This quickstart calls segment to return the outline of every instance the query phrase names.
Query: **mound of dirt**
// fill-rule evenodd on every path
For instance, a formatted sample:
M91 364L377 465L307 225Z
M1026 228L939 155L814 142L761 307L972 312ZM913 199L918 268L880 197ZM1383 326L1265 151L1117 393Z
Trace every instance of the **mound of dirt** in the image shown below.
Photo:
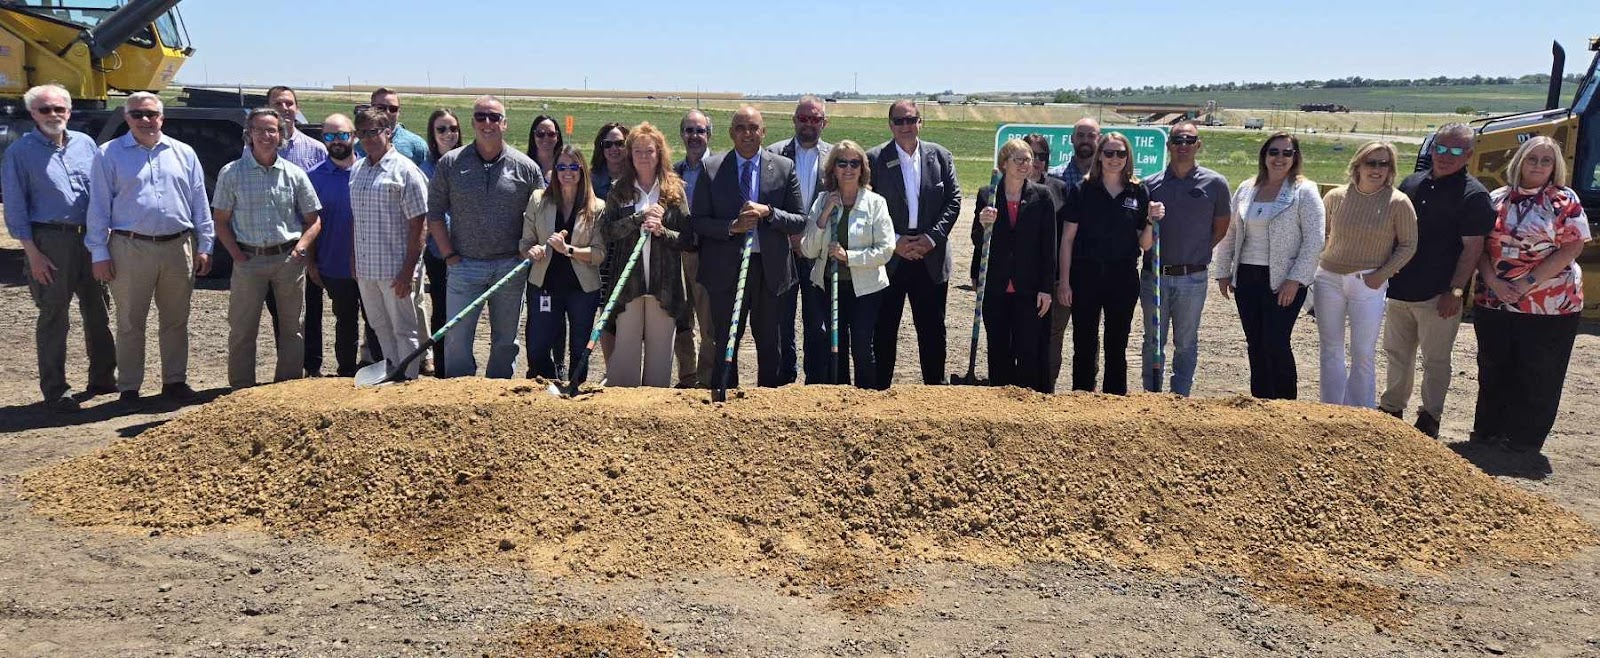
M363 540L384 556L515 561L540 570L638 577L700 567L786 574L783 586L855 584L867 595L888 589L859 574L917 559L953 559L1001 565L1030 561L1103 561L1171 573L1195 570L1242 574L1268 595L1348 612L1378 615L1399 605L1393 592L1365 584L1364 574L1383 569L1443 570L1473 556L1551 561L1598 540L1594 529L1554 504L1486 476L1440 444L1378 412L1244 398L1188 400L1167 396L1042 395L1015 389L913 386L882 392L817 386L737 392L726 405L709 404L705 392L616 388L576 400L551 399L536 385L480 380L427 381L368 390L353 390L347 380L304 380L242 391L97 453L27 474L23 490L38 512L68 523L177 530L241 524L274 533Z
M530 658L657 658L674 653L672 649L654 640L647 629L632 619L617 619L604 621L558 622L543 622L527 624L517 629L506 642L508 655Z

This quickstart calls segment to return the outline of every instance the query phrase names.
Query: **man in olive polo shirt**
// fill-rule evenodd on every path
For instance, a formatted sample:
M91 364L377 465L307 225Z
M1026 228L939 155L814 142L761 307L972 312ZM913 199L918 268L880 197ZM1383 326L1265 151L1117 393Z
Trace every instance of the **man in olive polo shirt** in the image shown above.
M1410 198L1418 218L1418 246L1416 254L1388 283L1383 345L1387 360L1387 383L1378 405L1382 411L1400 418L1411 398L1418 348L1423 356L1421 397L1415 427L1436 439L1452 373L1451 354L1461 319L1464 290L1475 268L1487 234L1493 229L1497 217L1486 188L1465 170L1473 151L1473 131L1468 125L1452 122L1437 129L1431 145L1431 168L1408 176L1398 188Z
M1158 391L1163 383L1157 380L1157 351L1165 334L1173 344L1169 366L1161 364L1170 374L1170 392L1189 396L1197 366L1199 328L1208 285L1207 272L1213 249L1225 234L1231 214L1231 194L1228 181L1218 172L1198 165L1195 158L1202 146L1197 123L1184 119L1170 129L1167 144L1169 162L1166 169L1146 179L1151 202L1163 202L1167 211L1158 228L1162 253L1160 331L1155 324L1155 296L1157 279L1152 251L1146 252L1141 273L1141 304L1144 320L1142 377L1145 391Z
M218 176L212 204L218 240L234 259L229 302L229 346L228 373L230 386L236 390L256 385L256 344L262 306L270 289L273 293L278 313L277 355L274 382L297 378L303 373L304 341L302 316L307 250L318 235L320 203L305 171L278 154L284 138L280 115L270 107L253 110L247 119L250 154L224 166Z

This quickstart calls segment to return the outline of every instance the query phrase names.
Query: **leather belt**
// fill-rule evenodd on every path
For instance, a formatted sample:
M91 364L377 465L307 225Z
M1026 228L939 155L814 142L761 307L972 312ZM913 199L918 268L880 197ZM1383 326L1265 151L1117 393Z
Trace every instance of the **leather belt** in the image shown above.
M1206 271L1208 266L1202 265L1164 265L1161 269L1162 276L1184 276L1198 272L1202 272Z
M269 256L278 255L290 251L298 242L293 240L276 245L260 247L239 243L240 250L252 256Z
M110 233L138 240L157 242L165 242L185 237L189 235L192 231L191 229L186 229L176 233L161 235L150 235L142 234L131 231L113 229Z
M31 223L32 230L37 231L51 231L69 233L82 236L86 234L86 226L79 224L47 223Z

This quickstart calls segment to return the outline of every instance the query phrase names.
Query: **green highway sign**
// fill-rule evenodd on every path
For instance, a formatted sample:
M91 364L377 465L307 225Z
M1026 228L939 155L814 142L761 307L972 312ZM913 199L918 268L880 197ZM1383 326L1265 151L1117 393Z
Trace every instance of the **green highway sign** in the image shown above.
M1134 158L1133 162L1135 174L1142 179L1163 170L1167 162L1166 144L1168 128L1164 126L1102 126L1102 135L1118 131L1129 139ZM996 158L1001 146L1012 137L1020 138L1033 133L1041 134L1049 141L1051 149L1051 168L1064 163L1072 156L1071 137L1075 128L1071 125L1010 124L1002 124L997 130L995 144Z

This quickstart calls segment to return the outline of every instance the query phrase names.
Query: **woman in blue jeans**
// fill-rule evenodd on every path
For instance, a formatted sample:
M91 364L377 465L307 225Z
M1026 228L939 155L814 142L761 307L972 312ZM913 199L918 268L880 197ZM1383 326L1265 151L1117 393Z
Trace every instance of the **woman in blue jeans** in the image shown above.
M533 192L524 216L524 229L518 250L532 262L528 280L529 319L526 330L532 374L549 378L557 376L551 349L563 324L570 329L569 363L577 364L592 328L600 298L601 279L598 266L605 254L596 231L597 222L605 204L594 196L582 153L568 145L560 151L547 189Z

